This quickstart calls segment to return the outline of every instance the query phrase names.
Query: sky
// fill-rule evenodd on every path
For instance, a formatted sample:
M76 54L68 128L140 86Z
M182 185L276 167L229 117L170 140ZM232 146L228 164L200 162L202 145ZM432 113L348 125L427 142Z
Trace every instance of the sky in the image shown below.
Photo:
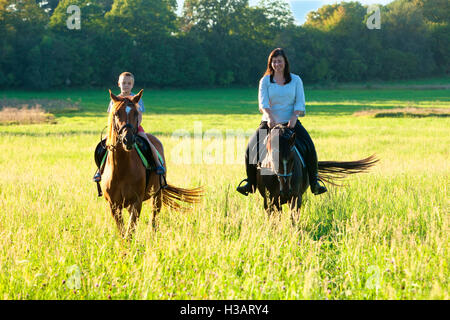
M332 4L337 3L342 1L334 0L284 0L290 4L296 23L300 25L304 23L308 12L316 10L322 6L328 4ZM365 5L373 4L377 4L386 5L394 0L357 0L361 3ZM181 12L184 0L177 0L178 4L178 14L181 14ZM258 2L258 0L250 0L250 6L256 5Z

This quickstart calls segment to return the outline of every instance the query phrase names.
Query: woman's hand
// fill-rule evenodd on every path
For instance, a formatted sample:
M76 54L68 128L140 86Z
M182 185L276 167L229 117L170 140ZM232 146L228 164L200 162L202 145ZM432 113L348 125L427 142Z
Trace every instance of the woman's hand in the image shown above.
M288 127L292 129L295 127L297 120L297 116L298 115L294 114L293 115L290 119L288 123Z
M268 123L267 121L268 126L270 129L274 127L276 124L274 119L272 115L270 113L268 117Z
M288 125L289 128L294 128L298 117L302 117L305 116L305 112L303 111L295 111L291 118L290 119Z
M269 128L271 128L275 126L276 124L270 109L264 108L265 109L260 109L267 118L268 119L267 124Z

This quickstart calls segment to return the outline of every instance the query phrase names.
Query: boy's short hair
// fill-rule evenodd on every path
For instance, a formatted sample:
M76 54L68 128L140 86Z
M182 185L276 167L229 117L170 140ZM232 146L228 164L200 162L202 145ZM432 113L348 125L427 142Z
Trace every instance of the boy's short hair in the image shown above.
M134 75L130 72L124 72L119 75L119 80L121 77L125 77L128 76L133 78L134 81Z

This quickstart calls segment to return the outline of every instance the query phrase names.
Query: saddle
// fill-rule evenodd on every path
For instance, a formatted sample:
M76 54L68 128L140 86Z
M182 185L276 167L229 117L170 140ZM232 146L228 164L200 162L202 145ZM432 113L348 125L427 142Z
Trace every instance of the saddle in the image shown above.
M143 164L146 169L146 188L147 188L151 171L156 170L156 163L153 157L153 154L151 150L150 146L146 140L140 136L136 136L136 140L135 144L136 150ZM106 144L106 139L103 139L96 147L94 155L96 165L102 171L107 155L107 149L105 148ZM163 163L161 156L160 158L161 163Z

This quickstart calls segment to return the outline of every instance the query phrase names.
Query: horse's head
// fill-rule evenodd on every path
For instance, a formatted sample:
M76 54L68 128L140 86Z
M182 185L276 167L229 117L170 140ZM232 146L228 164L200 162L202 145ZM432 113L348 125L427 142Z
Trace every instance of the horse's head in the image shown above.
M271 130L268 138L267 149L271 156L272 161L272 165L280 183L280 196L287 196L292 192L291 181L294 165L295 132L285 125L277 125Z
M138 109L138 103L142 96L143 90L141 90L138 94L132 97L131 96L125 97L120 97L116 96L110 91L110 96L113 102L113 106L109 116L109 129L107 143L108 146L116 146L121 143L124 150L128 151L132 150L135 142L135 137L138 131L139 116Z

